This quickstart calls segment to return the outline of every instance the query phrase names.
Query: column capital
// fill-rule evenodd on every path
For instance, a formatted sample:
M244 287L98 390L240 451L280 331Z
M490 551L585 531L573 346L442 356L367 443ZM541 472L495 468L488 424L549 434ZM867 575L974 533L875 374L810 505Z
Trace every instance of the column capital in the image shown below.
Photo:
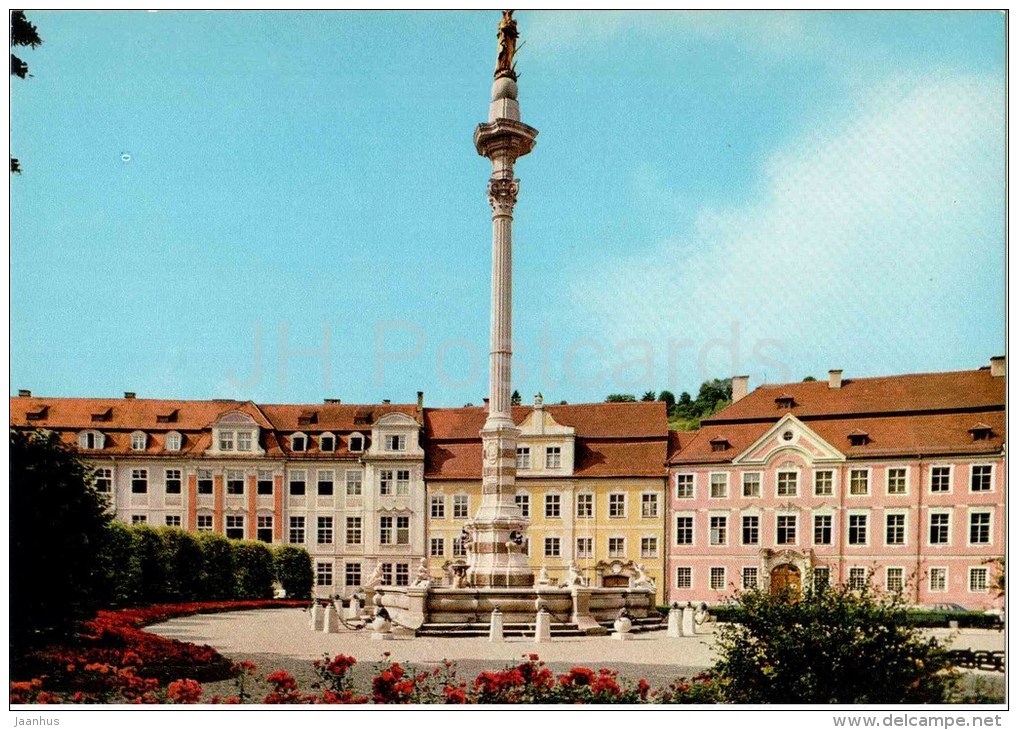
M494 178L489 179L487 190L488 199L495 216L511 216L519 194L519 180L510 178Z

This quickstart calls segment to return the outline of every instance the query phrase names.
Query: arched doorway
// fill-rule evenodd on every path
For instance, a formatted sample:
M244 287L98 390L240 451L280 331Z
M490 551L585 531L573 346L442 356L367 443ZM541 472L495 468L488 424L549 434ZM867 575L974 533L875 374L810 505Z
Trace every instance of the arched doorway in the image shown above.
M801 592L802 579L800 570L796 566L787 563L776 566L770 573L770 591L772 595L781 593L787 591L797 594Z

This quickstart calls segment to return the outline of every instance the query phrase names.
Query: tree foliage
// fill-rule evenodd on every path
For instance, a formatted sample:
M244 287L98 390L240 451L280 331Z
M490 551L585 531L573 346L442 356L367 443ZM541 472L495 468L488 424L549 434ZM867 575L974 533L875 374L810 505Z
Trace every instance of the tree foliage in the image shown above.
M651 390L652 391L646 391L643 395L640 400L643 402L652 402L657 400L657 395L655 391Z
M605 402L613 403L620 402L636 402L636 397L632 394L627 394L613 393L615 394L610 394L606 397Z
M521 395L518 390L514 390L511 396L511 406L518 406L522 404L522 399Z
M286 593L286 598L310 598L314 576L310 554L303 548L291 545L284 545L276 548L274 554L276 578Z
M657 400L666 403L666 412L670 415L675 407L676 401L674 394L670 391L666 390L662 390L658 395Z
M26 17L23 11L14 9L11 13L10 24L10 40L12 49L16 47L30 47L34 49L42 43L36 27ZM11 75L24 79L30 74L28 64L12 52L10 58ZM11 173L21 174L20 161L11 155L10 160Z

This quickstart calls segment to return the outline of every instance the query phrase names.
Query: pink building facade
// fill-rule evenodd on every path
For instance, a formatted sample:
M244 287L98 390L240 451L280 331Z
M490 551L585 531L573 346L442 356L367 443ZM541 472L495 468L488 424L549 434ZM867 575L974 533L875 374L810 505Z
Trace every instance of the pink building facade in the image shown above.
M989 369L847 380L834 370L827 381L763 386L747 394L745 378L734 378L733 404L702 423L699 432L673 434L669 462L666 592L669 601L723 603L739 590L757 587L767 590L821 580L902 593L915 604L954 603L975 611L1002 605L993 587L1005 549L1004 360L995 357Z

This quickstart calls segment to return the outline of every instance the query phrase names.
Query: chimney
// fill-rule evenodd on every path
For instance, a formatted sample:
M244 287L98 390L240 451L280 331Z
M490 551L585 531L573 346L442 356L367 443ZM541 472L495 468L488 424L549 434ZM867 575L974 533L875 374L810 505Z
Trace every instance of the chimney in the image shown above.
M391 400L389 399L383 399L382 404L385 405L389 405L391 404Z
M124 398L127 399L135 399L137 393L128 391L124 393Z
M839 369L829 370L829 379L828 383L830 389L840 389L842 386L842 378L843 370Z
M424 405L424 391L417 391L417 408L418 412L422 412Z
M995 356L990 358L990 373L992 377L1004 377L1006 374L1006 356Z
M748 385L749 375L740 375L731 377L732 385L732 403L738 402L748 394Z
M18 392L18 397L25 398L29 398L33 396L31 390L25 389L20 389Z
M534 410L543 410L543 395L539 392L534 398Z
M487 396L482 399L484 409L488 409L490 405L490 399Z

